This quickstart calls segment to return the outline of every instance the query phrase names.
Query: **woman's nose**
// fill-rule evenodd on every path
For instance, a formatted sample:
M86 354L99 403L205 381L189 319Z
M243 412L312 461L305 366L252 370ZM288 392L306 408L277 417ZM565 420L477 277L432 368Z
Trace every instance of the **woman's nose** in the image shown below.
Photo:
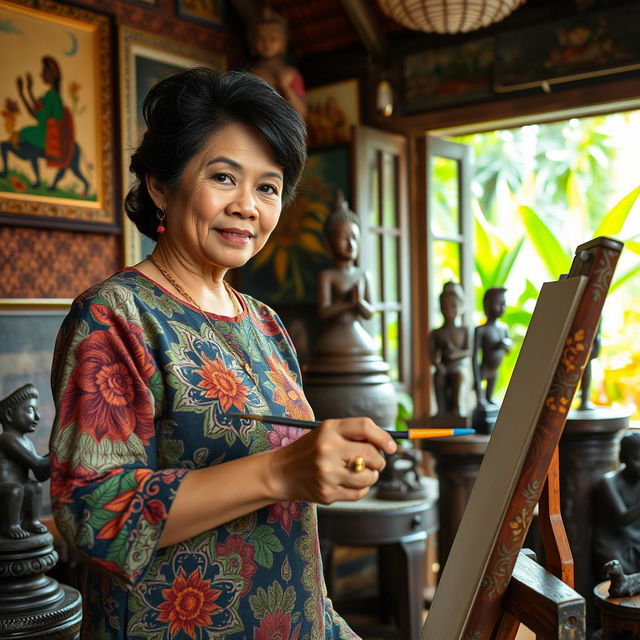
M234 197L227 207L227 212L231 215L237 215L243 217L256 217L258 214L255 199L252 193L248 191L237 191L235 199Z

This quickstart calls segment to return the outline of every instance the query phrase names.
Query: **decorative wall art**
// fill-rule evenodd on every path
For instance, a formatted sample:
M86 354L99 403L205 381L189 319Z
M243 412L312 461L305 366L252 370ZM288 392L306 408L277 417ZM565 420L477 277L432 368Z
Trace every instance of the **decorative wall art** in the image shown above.
M212 26L222 27L223 21L223 0L177 0L177 13L179 17L184 18Z
M332 145L349 142L351 138L351 126L360 123L359 83L356 78L311 89L307 91L307 103L308 107L307 118L309 145L314 146Z
M447 106L485 99L493 95L492 84L492 67L494 59L493 38L484 38L456 46L418 52L407 55L403 63L404 87L404 110L406 114L418 113Z
M0 0L0 42L3 51L11 53L0 68L0 212L0 221L12 224L109 231L114 232L120 228L114 206L112 55L108 18L91 12L47 0L38 0L33 8Z
M222 70L226 69L226 60L223 55L195 48L176 41L122 26L119 33L120 83L121 111L123 187L125 192L132 183L133 176L128 172L130 156L137 146L145 128L141 110L143 100L150 88L163 77L179 70L197 66L208 66ZM153 242L140 234L125 216L124 223L125 263L129 265L134 264L153 249Z
M640 69L640 31L637 6L629 6L603 12L583 14L573 18L496 35L495 91L504 92L539 87L548 88L549 85L613 74Z
M0 400L27 383L33 383L39 391L39 408L40 420L35 432L29 436L40 455L48 451L50 433L54 418L55 411L50 384L51 367L56 336L63 320L70 308L71 300L0 300L0 334L3 338L0 344ZM42 513L45 517L51 513L48 485L48 480L43 493L43 508Z

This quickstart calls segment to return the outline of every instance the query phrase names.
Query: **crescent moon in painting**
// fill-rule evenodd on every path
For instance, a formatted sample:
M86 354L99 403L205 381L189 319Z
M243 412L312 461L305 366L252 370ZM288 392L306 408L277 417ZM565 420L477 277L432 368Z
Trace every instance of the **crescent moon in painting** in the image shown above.
M68 51L64 51L63 53L68 56L73 56L77 53L78 47L78 43L77 39L75 35L71 33L67 34L70 36L71 40L71 46L69 50Z

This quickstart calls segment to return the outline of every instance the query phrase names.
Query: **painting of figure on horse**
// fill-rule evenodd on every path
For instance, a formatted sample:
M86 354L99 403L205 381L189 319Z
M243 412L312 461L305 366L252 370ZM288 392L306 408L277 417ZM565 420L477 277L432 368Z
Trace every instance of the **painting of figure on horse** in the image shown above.
M41 79L48 89L37 99L34 94L34 81L30 72L16 78L16 87L21 104L35 123L15 129L16 116L20 111L19 103L7 97L3 114L6 139L0 142L0 190L18 193L43 195L84 200L96 200L95 187L92 183L93 165L83 156L81 148L76 139L73 114L63 101L61 90L62 74L60 65L54 57L46 55L41 58ZM64 180L69 170L74 178ZM48 170L43 173L45 166L56 171Z

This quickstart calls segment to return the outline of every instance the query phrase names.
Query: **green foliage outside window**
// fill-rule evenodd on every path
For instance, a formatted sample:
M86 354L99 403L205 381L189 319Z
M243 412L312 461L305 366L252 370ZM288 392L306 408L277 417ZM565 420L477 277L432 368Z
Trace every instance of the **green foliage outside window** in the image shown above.
M635 419L640 418L640 313L634 304L640 295L640 207L637 167L637 141L640 137L640 112L637 111L458 137L456 141L471 145L475 152L473 189L475 228L476 323L482 322L482 294L490 286L507 286L508 307L502 320L508 325L515 347L500 370L499 390L506 387L542 283L557 278L569 268L576 246L596 236L609 235L624 241L625 245L604 310L601 355L593 363L592 399L594 403L635 406Z

